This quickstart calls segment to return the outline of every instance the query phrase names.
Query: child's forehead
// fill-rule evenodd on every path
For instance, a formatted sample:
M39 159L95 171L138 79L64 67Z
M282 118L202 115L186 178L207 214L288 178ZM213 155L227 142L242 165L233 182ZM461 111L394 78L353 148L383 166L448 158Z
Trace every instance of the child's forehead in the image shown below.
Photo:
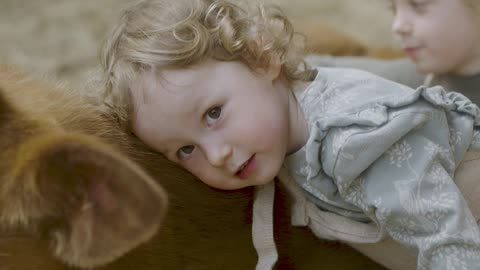
M233 61L227 62L211 60L207 60L198 64L183 68L173 68L151 69L143 72L131 83L130 88L134 101L134 106L138 106L142 104L153 103L157 101L171 98L173 100L185 98L190 99L220 90L218 89L228 88L233 83L240 84L252 78L250 68L240 63Z
M215 72L215 64L210 61L205 61L198 64L191 65L186 67L167 67L157 68L151 69L140 74L139 79L144 82L145 86L149 86L158 87L158 86L167 87L170 85L175 86L190 86L198 82L203 79L207 76Z
M142 103L146 103L152 99L161 92L161 94L169 95L180 94L179 88L188 88L195 84L195 73L192 69L165 69L160 71L156 70L151 70L140 73L138 77L131 83L130 88L133 99Z
M157 85L160 84L161 86L168 87L168 85L183 86L190 86L195 84L203 75L207 75L204 73L208 73L208 70L202 70L195 67L180 68L176 69L165 69L156 73L154 79L157 83Z

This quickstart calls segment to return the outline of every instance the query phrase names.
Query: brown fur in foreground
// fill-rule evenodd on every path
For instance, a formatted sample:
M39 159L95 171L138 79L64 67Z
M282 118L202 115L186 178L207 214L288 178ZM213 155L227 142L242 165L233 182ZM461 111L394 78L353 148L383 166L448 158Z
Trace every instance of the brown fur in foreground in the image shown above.
M107 137L120 139L123 135L117 131L107 118L100 115L93 106L89 106L81 97L62 89L56 89L39 81L31 81L1 66L0 71L0 161L0 228L5 231L0 237L0 262L3 267L13 254L5 249L11 246L4 236L15 231L24 231L45 244L55 256L69 264L90 267L110 261L151 238L157 230L166 211L166 194L143 170L108 144ZM8 269L17 267L11 264Z

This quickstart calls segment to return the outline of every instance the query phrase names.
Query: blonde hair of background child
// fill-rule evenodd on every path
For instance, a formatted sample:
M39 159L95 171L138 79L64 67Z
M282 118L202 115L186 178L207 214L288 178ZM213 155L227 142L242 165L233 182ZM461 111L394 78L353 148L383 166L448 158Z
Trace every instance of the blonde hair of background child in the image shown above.
M303 46L303 38L295 33L290 22L278 7L259 5L252 9L243 8L226 0L143 0L124 12L119 22L107 39L102 52L102 62L106 77L106 103L114 109L123 128L130 130L133 106L131 98L131 84L139 80L145 71L169 68L186 68L209 58L224 61L241 61L248 65L252 70L268 68L271 61L280 58L282 74L288 83L298 80L302 80L312 77L304 61Z

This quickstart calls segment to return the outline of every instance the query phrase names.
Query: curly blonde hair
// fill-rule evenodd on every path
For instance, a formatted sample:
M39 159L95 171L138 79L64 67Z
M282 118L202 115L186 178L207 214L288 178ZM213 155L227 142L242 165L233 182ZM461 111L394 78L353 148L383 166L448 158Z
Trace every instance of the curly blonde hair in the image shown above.
M102 64L106 73L107 103L114 108L124 128L129 129L133 110L130 85L146 71L168 68L186 68L209 58L222 61L242 61L253 70L257 68L267 68L274 59L279 59L281 64L281 73L288 83L309 78L313 75L304 62L303 47L303 38L295 33L290 22L278 7L259 5L254 9L246 9L226 0L143 0L124 11L119 24L113 29L104 46L102 56Z

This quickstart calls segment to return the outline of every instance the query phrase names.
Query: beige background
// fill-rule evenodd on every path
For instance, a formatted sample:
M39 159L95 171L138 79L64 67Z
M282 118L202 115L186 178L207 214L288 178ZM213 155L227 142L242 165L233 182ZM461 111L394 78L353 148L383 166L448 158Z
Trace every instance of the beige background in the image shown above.
M104 36L118 17L121 9L132 0L0 0L0 63L7 64L12 64L23 70L44 73L69 82L74 86L82 83L86 77L86 72L98 63L98 53ZM295 24L302 21L311 20L320 23L327 23L335 26L359 40L373 46L389 46L394 44L389 31L391 14L385 7L386 0L264 0L269 2L273 2L283 7L290 16Z

